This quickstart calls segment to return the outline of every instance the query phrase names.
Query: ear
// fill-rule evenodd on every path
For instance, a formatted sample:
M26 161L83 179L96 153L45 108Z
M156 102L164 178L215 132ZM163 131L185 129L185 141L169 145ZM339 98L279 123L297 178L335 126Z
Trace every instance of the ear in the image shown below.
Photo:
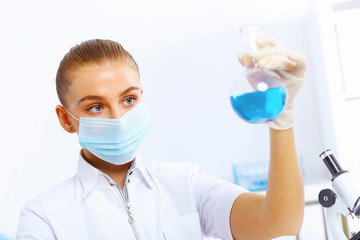
M143 89L141 87L141 96L143 96Z
M75 132L75 129L69 119L68 113L67 112L61 105L57 105L56 108L56 113L58 117L59 121L61 125L67 132L71 133Z

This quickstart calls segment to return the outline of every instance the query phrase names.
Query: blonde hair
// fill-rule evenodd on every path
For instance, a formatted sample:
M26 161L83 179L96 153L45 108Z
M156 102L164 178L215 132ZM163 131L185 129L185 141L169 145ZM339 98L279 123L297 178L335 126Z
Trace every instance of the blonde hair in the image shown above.
M133 58L118 42L110 40L96 39L91 40L85 41L71 48L69 52L65 54L59 65L56 76L56 88L59 100L63 106L67 106L66 103L65 97L71 83L70 80L70 74L81 68L90 64L100 64L107 61L121 61L125 63L129 63L133 65L138 72L138 66Z

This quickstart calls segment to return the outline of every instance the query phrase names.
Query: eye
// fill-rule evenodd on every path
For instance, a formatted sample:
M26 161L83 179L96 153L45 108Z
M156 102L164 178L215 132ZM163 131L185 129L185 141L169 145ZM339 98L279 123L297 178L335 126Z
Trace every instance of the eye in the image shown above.
M102 111L103 109L104 108L100 105L96 105L89 108L85 110L92 113L97 113Z
M122 102L126 105L130 105L132 104L136 101L136 97L134 96L132 96L127 98Z

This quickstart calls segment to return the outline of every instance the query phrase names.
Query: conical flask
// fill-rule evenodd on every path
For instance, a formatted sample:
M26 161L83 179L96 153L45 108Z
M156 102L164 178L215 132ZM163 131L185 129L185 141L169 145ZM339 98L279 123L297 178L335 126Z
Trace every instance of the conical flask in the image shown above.
M252 123L263 123L275 120L282 112L286 105L287 101L287 89L280 79L279 75L273 71L259 68L253 59L254 64L250 66L243 66L243 71L239 79L236 80L231 90L230 97L232 106L237 115L247 122ZM256 38L263 33L261 27L255 26L252 26L240 29L242 45L242 51L249 54L252 57L257 50Z

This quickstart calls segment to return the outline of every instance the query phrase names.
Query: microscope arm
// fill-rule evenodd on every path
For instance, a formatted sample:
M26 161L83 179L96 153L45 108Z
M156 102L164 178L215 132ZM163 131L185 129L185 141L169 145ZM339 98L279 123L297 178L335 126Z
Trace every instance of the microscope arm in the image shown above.
M330 231L331 235L334 240L345 240L349 239L345 236L342 226L341 219L341 215L347 216L349 213L349 211L346 206L340 198L337 198L335 203L332 207L328 208L325 209L327 223L328 225L328 230Z
M352 213L359 218L360 214L360 193L357 187L353 183L349 176L349 172L343 170L337 161L331 150L325 150L320 156L330 172L332 176L331 182L334 188L333 190L327 189L323 189L319 194L319 201L325 209L328 228L334 240L345 240L347 239L343 231L342 226L341 219L341 215L346 216ZM360 240L360 232L356 233L354 232L349 240Z

